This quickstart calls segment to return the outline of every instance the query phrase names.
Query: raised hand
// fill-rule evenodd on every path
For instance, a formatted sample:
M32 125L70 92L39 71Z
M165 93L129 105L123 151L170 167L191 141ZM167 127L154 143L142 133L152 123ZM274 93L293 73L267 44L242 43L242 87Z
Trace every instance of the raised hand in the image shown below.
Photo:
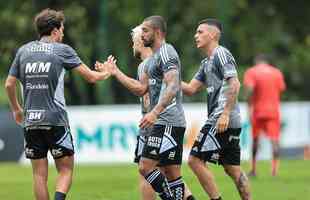
M102 63L98 61L96 61L95 68L97 71L102 72L108 72L112 74L110 75L115 75L116 71L117 73L118 68L116 64L116 60L117 61L112 55L110 55L107 60L103 63Z

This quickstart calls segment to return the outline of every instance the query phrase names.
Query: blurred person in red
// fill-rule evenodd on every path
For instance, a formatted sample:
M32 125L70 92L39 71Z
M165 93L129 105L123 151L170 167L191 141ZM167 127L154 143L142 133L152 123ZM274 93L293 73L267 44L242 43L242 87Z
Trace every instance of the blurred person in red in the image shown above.
M244 83L246 98L247 96L249 110L252 127L252 135L253 139L252 150L252 168L249 175L256 176L256 164L259 141L259 136L263 133L270 139L272 146L272 175L276 177L279 166L279 150L280 128L280 98L281 94L286 88L284 78L282 72L274 66L269 63L269 59L265 54L260 54L254 59L255 65L246 70L244 77Z

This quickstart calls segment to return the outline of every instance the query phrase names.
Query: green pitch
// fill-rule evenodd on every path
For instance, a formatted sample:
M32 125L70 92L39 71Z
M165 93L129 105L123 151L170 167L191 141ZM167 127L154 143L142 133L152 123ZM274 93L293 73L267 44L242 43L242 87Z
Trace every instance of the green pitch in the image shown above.
M139 200L139 194L137 184L137 170L135 165L114 165L95 165L94 166L84 165L76 166L73 185L68 197L69 200ZM251 185L254 200L300 200L298 199L310 200L310 161L300 161L290 160L281 162L281 167L279 177L270 177L269 162L259 162L259 177L251 180ZM0 163L0 200L29 200L33 199L32 192L32 181L31 168L28 166L22 166L15 164ZM214 172L224 200L238 200L239 198L231 180L225 175L220 167L211 167ZM208 200L207 196L203 191L196 179L191 172L188 167L184 167L183 172L185 180L198 200ZM55 179L55 169L51 167L50 171L49 184L50 194L53 194L53 186ZM243 168L248 170L248 165L244 163Z

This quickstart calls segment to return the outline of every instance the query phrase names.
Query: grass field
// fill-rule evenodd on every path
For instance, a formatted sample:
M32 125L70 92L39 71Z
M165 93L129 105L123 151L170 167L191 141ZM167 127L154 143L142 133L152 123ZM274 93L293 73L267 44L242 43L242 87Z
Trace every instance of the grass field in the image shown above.
M74 182L68 198L70 200L139 200L139 194L137 184L137 170L135 165L114 165L96 165L92 166L86 165L80 165L75 168ZM251 179L251 184L254 200L310 200L310 161L297 161L290 160L281 162L281 169L278 177L270 177L269 162L259 162L259 175L256 179ZM32 179L31 168L28 166L21 166L16 164L6 163L0 163L0 200L29 200L33 199L32 192ZM228 177L223 175L223 170L219 167L211 167L216 175L216 179L220 188L224 200L238 200L239 198L231 181ZM188 167L184 167L182 172L187 183L198 200L208 200L208 198L191 172ZM50 168L50 172L49 183L50 193L53 194L53 187L56 173L54 168ZM244 169L248 170L249 165L243 164Z

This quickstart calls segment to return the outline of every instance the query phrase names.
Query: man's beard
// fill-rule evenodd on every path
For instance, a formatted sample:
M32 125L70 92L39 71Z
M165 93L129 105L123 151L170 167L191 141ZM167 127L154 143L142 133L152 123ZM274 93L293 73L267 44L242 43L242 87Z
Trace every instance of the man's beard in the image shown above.
M151 47L152 48L154 44L154 37L152 37L147 41L143 40L143 43L145 47Z

